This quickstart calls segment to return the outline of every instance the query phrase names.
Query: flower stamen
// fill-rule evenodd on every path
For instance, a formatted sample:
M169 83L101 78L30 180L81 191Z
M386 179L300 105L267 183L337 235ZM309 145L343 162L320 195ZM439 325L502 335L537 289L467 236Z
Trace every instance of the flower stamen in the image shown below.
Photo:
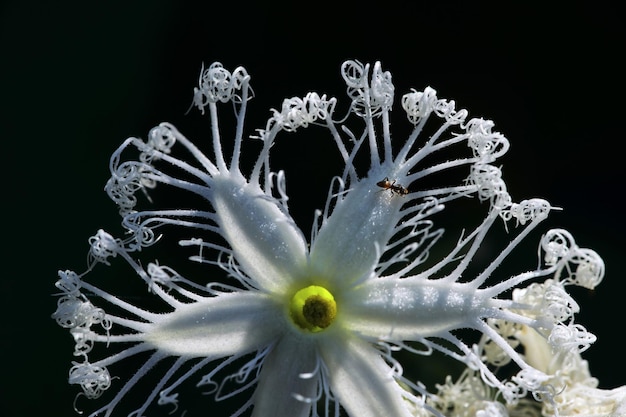
M296 292L292 298L290 304L290 315L293 321L301 328L313 332L319 332L325 329L331 325L335 318L337 313L337 308L335 300L332 294L324 288L316 285L311 285Z

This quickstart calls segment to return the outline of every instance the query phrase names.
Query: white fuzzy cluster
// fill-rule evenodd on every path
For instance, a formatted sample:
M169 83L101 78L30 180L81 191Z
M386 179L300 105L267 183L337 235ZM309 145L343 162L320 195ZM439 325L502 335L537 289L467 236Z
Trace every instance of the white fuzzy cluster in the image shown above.
M470 370L466 368L455 382L450 376L446 377L445 383L436 385L437 391L437 396L428 401L428 404L438 410L445 412L445 417L509 417L507 406L496 399L496 393L489 386L485 385L481 377ZM426 417L430 415L426 413L418 415Z
M502 173L501 169L495 166L487 164L476 164L471 167L471 172L467 182L477 188L478 196L481 201L488 201L490 205L500 210L503 210L511 206L512 200L507 190L507 186L502 177Z
M564 283L550 279L542 283L534 283L523 289L515 289L513 293L513 300L530 307L521 313L542 322L542 327L548 330L548 340L555 349L584 351L596 340L595 336L586 331L584 327L574 322L574 315L579 312L579 306L565 290Z
M56 312L52 316L61 327L69 329L88 329L95 324L102 324L104 328L110 327L110 323L107 323L104 312L101 308L97 308L85 297L80 293L80 279L76 273L72 271L59 271L59 280L55 286L63 291L63 295L58 299Z
M555 349L551 342L532 329L525 327L520 330L519 338L525 350L529 363L549 376L548 380L543 384L556 390L555 395L543 398L536 415L547 417L570 416L584 417L591 416L622 416L626 410L626 387L622 387L606 390L598 388L598 380L591 376L587 361L583 360L578 349ZM535 404L535 408L539 407Z
M85 395L89 398L97 398L110 386L111 378L106 368L91 365L87 358L88 353L92 350L94 341L93 336L92 326L99 325L108 333L112 326L103 309L94 306L81 292L81 279L74 271L67 271L59 271L59 279L55 285L63 292L58 301L56 310L52 315L59 325L70 330L75 342L74 356L82 356L84 359L82 363L74 362L69 374L69 383L80 385Z
M108 195L118 207L121 214L131 212L137 203L137 199L135 195L139 190L144 191L148 188L153 188L155 184L151 177L151 170L145 162L132 161L124 162L120 164L118 160L112 160L111 169L111 177L104 188Z
M155 158L159 159L159 154L169 154L176 141L176 137L168 124L161 124L151 129L148 136L148 140L146 142L145 147L141 148L141 151L139 155L139 160L146 163L151 163Z
M287 132L293 132L301 127L305 128L319 120L325 120L333 113L336 102L335 98L327 99L326 95L319 96L317 93L308 93L304 98L296 97L284 100L280 111L272 110L273 115L268 122L268 126L277 125ZM271 127L265 130L271 130Z
M194 105L198 107L204 115L204 109L207 105L219 102L225 103L234 99L239 100L238 92L244 84L243 81L247 76L246 70L242 67L236 68L232 73L223 67L222 63L216 62L210 65L208 69L202 69L199 81L199 87L194 88Z
M527 200L523 200L518 203L513 203L504 210L502 211L501 216L504 220L508 220L512 218L516 219L518 225L524 225L528 222L538 219L547 217L549 213L553 208L548 201L541 199L531 199Z
M68 383L73 384L80 385L85 396L90 399L94 399L100 397L111 385L112 378L106 368L95 366L87 362L81 363L73 362L73 365L69 372L69 376Z
M369 64L363 64L355 60L344 62L341 68L341 73L347 86L347 92L352 101L352 109L357 115L367 117L373 117L379 115L382 111L386 111L390 110L393 104L394 94L394 86L391 80L391 74L387 71L383 71L380 63L376 63L372 71L371 78L369 78L370 68Z
M93 262L100 262L109 265L109 258L116 257L120 249L121 241L103 230L99 229L96 234L89 239L90 249L89 255L90 257L90 264Z
M544 262L548 265L553 265L558 267L554 277L567 284L574 284L589 289L593 289L604 279L605 267L602 258L593 250L578 247L575 243L574 239L570 233L563 229L554 229L543 235L540 245L541 250L544 252Z
M407 114L409 121L415 125L429 116L433 113L444 120L446 124L451 126L463 124L468 116L468 111L464 109L457 110L455 100L439 99L435 90L431 87L427 87L422 91L417 91L413 89L408 93L402 96L401 105Z

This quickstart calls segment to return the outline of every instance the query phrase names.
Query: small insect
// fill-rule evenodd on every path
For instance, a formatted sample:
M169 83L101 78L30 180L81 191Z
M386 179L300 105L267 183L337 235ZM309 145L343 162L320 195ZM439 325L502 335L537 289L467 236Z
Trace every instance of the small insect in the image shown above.
M391 194L397 194L403 196L409 193L408 189L399 184L396 184L396 180L390 181L387 176L381 181L377 182L378 186L386 190L390 190Z

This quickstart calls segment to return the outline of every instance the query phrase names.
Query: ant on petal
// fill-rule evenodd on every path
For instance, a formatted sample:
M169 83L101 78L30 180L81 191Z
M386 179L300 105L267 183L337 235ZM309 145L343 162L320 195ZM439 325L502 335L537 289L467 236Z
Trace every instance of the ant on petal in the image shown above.
M403 196L409 193L408 189L399 184L396 184L396 180L390 181L387 176L383 180L376 183L378 186L386 190L390 190L392 195L397 194Z

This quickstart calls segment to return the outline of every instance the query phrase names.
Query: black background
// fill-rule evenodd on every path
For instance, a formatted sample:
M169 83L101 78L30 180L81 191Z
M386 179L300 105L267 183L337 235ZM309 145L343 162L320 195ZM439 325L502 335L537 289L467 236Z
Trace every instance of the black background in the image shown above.
M3 192L2 307L0 410L2 416L71 416L75 389L65 384L73 347L69 335L48 318L57 301L52 296L57 269L83 269L88 239L99 228L117 224L117 211L104 192L110 154L128 136L145 137L152 126L168 120L197 142L209 123L195 112L186 114L202 63L220 61L230 69L242 64L250 72L256 96L250 109L249 127L262 127L271 107L279 107L282 98L315 91L345 98L339 67L344 60L380 61L393 75L397 98L410 88L434 87L441 97L452 98L472 115L492 119L511 142L511 151L502 161L505 179L515 200L540 196L565 210L553 214L545 228L557 226L571 230L581 246L594 248L606 260L606 280L592 293L581 292L582 313L579 321L598 336L598 342L584 354L604 389L626 384L621 336L624 316L624 225L622 197L626 175L623 155L624 29L616 5L593 2L586 6L563 2L563 6L445 2L384 2L377 6L354 3L258 2L254 5L163 1L107 2L52 2L6 1L0 4L0 82ZM325 169L319 155L302 152L291 155L290 162L308 176ZM309 195L310 190L289 179L295 202ZM310 217L311 206L301 215L296 204L294 216Z

